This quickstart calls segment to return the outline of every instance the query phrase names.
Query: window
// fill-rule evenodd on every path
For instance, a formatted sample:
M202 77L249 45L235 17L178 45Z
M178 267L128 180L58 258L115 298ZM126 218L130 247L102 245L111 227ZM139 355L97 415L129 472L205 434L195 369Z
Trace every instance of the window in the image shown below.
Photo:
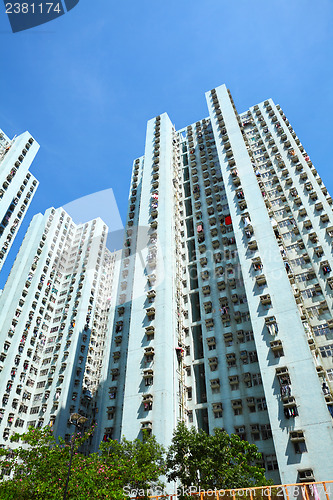
M39 406L37 407L32 407L30 411L30 414L37 414L39 412L40 408Z
M257 362L258 360L256 351L250 351L249 354L249 359L250 363Z
M306 308L306 310L311 320L312 319L315 317L317 318L318 317L320 313L319 312L319 308L316 306L312 306L314 307L310 307Z
M325 324L319 325L312 327L314 335L317 336L325 335L327 336L330 332L330 330L326 322Z
M260 385L262 384L262 381L260 373L256 374L252 374L252 378L253 386Z
M333 368L331 368L327 370L327 376L329 381L332 382L333 382Z
M288 226L292 223L291 222L289 219L285 219L285 220L279 222L278 224L280 228Z
M305 264L305 261L303 257L299 257L301 258L298 258L290 260L290 263L294 266L301 266Z
M304 290L301 293L303 299L311 298L317 295L318 295L318 291L317 293L315 287L312 287L312 288Z
M253 340L254 340L254 336L252 331L249 331L245 332L245 342L247 342Z
M275 455L268 455L265 457L266 467L267 471L278 470L278 466L277 459Z
M265 440L272 438L272 433L270 424L263 424L265 425L261 425L261 429L262 439Z
M257 406L257 410L259 411L263 411L267 409L266 399L264 398L257 398L256 400Z
M319 348L321 354L324 358L333 356L333 344L330 344Z

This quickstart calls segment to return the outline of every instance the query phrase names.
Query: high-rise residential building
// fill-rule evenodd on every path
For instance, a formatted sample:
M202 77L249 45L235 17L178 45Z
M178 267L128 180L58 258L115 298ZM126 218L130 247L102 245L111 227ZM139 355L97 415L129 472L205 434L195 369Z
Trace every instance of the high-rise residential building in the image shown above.
M144 155L134 161L123 252L120 260L105 248L107 226L100 220L77 226L60 208L34 217L0 300L0 367L3 382L0 397L0 437L4 445L12 431L24 431L30 425L53 425L57 433L67 436L73 431L68 420L72 412L79 412L98 426L87 450L96 450L101 440L139 437L144 429L154 434L159 442L168 447L178 420L211 433L218 427L258 445L268 477L275 483L333 479L333 384L332 249L333 227L332 199L282 109L269 99L238 115L229 91L223 86L206 93L209 116L177 132L166 113L148 121Z
M112 284L116 262L115 255L106 248L107 228L100 218L77 226L64 210L51 208L44 215L38 214L33 218L12 269L0 300L0 362L2 382L0 392L0 435L3 445L8 444L10 435L14 432L23 432L30 426L52 425L56 433L65 437L71 433L69 421L71 414L77 412L93 421L97 412L92 398L99 385L103 356L107 350L107 321L111 303Z
M124 251L119 278L117 305L111 317L112 345L110 358L105 360L103 389L99 394L99 430L95 442L109 437L135 439L144 428L154 433L161 444L169 445L176 422L181 420L209 432L222 428L256 444L262 453L267 474L275 483L333 479L333 388L332 251L333 225L332 200L308 155L282 110L270 99L238 115L229 91L223 86L206 93L209 116L181 130L175 129L166 113L148 121L144 156L134 162L131 184Z
M29 169L38 151L39 147L38 143L32 138L28 131L11 140L0 129L0 239L0 272L2 268L11 246L13 242L38 185L38 182L30 172Z

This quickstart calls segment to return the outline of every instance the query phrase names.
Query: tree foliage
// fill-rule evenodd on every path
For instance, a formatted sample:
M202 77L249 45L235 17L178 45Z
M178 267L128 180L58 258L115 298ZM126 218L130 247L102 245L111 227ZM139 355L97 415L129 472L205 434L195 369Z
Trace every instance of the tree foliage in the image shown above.
M142 485L147 488L157 483L163 467L163 449L156 441L154 437L149 437L143 442L136 440L132 442L125 440L121 443L111 441L101 444L101 453L85 456L77 451L90 435L90 431L82 436L78 435L76 439L67 496L68 500L105 499L119 500L124 498L124 487L135 484ZM8 500L59 500L63 495L67 474L71 450L71 446L60 438L58 442L49 428L39 429L31 429L26 434L13 436L12 440L23 443L18 448L11 450L0 450L2 457L2 472L6 471L0 486L0 498Z
M171 446L168 451L166 463L167 469L167 477L169 481L179 481L185 489L193 485L206 490L215 488L220 489L241 488L245 487L266 485L267 481L264 474L265 470L257 465L262 457L256 446L242 440L236 435L229 435L221 429L215 429L215 434L209 435L202 430L198 431L193 427L189 429L184 423L179 423L174 433Z
M263 469L256 465L261 456L258 452L257 447L241 440L237 435L230 436L220 429L216 429L214 435L208 435L202 431L197 431L193 428L189 429L181 422L176 429L165 460L165 452L154 436L144 435L142 440L138 439L131 441L124 439L120 442L112 440L101 443L99 452L86 456L79 452L80 446L92 435L92 429L83 435L77 434L74 441L73 458L67 496L67 500L106 499L119 500L125 498L127 494L134 496L146 496L147 491L162 486L161 477L166 476L169 481L176 481L186 488L193 486L203 489L221 489L267 485ZM66 481L72 446L60 438L56 439L50 428L37 429L31 428L24 435L17 434L10 439L14 442L13 449L0 449L0 468L1 472L0 489L0 498L6 500L62 500Z
M143 440L137 439L130 441L124 438L120 443L113 441L101 444L100 448L102 452L102 457L111 457L117 461L122 462L132 461L132 465L125 483L127 487L126 490L134 492L145 491L149 489L153 489L158 486L162 487L161 477L165 471L164 449L161 445L157 443L155 436L150 436L144 433Z

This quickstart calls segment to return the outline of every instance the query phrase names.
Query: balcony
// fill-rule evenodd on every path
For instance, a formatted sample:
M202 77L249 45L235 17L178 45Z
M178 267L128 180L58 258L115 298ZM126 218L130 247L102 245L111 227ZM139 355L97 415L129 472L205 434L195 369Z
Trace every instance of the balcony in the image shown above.
M210 381L210 385L212 389L216 389L220 388L220 380L218 379L211 379Z
M315 340L313 337L309 337L308 340L308 344L311 350L315 350L316 349L316 345Z
M200 264L203 268L204 267L207 265L207 259L206 257L202 257L200 260Z
M283 408L285 409L292 408L296 406L296 401L294 397L292 396L283 396L282 400Z
M151 217L154 219L156 219L158 215L158 210L155 208L153 208L150 213Z
M114 351L113 354L113 359L114 361L118 361L120 359L121 353L120 351Z
M247 208L247 204L246 200L239 200L238 203L238 205L241 211L245 210Z
M326 232L329 237L332 238L333 238L333 226L330 226L326 228Z
M208 301L210 302L206 302L202 305L204 305L205 313L211 313L212 311L212 302Z
M230 386L232 387L234 386L238 386L239 384L239 379L237 375L233 375L235 376L230 376L228 377Z
M141 423L141 430L145 430L150 431L152 430L152 425L153 425L151 421L144 421L142 422Z
M205 321L205 325L207 329L209 329L213 328L214 324L214 319L212 318L207 319Z
M146 313L147 317L151 320L155 318L155 308L153 307L146 309Z
M270 341L270 347L273 352L275 352L282 351L283 349L282 341L280 340L272 340L274 341Z
M288 368L284 366L285 367L280 367L276 368L276 376L280 379L284 379L289 380L289 373Z
M317 234L314 232L313 232L309 234L309 238L312 243L317 243L318 239Z
M239 300L238 295L236 294L232 294L231 299L231 300L233 303L237 303Z
M225 281L219 281L218 283L217 281L217 286L219 291L221 291L225 290L226 286Z
M213 358L209 358L208 361L210 368L212 371L216 370L216 369L218 365L218 358L216 357L211 357Z
M271 298L269 294L264 294L266 295L261 295L260 298L260 303L263 305L270 305L271 303Z
M256 278L256 283L259 287L260 286L266 285L267 281L266 283L266 278L264 274L260 274L262 275L256 276L255 280Z
M146 347L144 350L144 356L147 357L153 357L155 355L154 348L152 347Z
M241 323L242 321L242 319L240 311L236 311L234 314L234 318L236 322L237 323Z
M256 240L251 240L248 244L248 248L250 251L254 251L258 249L257 243Z
M156 296L156 291L154 290L149 290L147 293L147 298L150 300L148 301L152 301Z
M232 180L233 180L233 184L236 186L239 186L241 183L240 179L238 175L234 176Z
M223 407L222 403L212 403L212 408L214 413L220 413L222 411Z
M143 371L143 378L145 379L149 379L153 377L154 373L155 372L151 369L146 369L144 370Z
M232 279L228 279L228 284L231 289L232 289L236 287L236 279L234 278L230 278Z

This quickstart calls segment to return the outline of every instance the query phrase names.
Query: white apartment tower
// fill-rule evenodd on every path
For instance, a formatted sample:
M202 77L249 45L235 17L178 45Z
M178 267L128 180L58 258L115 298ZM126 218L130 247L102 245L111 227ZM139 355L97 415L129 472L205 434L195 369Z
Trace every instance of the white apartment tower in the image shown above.
M333 227L332 200L304 148L280 107L267 100L238 115L229 91L223 86L206 93L209 116L177 132L167 115L163 114L148 122L144 156L134 162L130 191L125 243L119 279L117 305L113 313L111 356L105 360L103 389L100 393L99 434L95 440L125 437L133 440L145 429L151 430L162 444L169 445L176 422L181 420L212 433L216 426L256 444L262 453L267 474L275 483L333 479L333 389L332 250Z
M61 208L56 210L52 208L46 211L45 215L38 214L33 218L12 269L0 300L0 362L2 383L0 393L0 435L3 445L8 444L10 435L14 432L23 432L30 426L52 425L56 433L67 438L72 431L69 421L71 413L78 412L89 419L88 424L92 423L98 410L93 400L99 386L102 364L107 338L107 324L111 301L112 284L116 257L106 248L107 228L100 218L84 224L75 225L69 215Z
M38 186L38 182L30 172L29 169L39 149L39 145L27 131L11 140L0 129L0 272L2 268L15 237Z

